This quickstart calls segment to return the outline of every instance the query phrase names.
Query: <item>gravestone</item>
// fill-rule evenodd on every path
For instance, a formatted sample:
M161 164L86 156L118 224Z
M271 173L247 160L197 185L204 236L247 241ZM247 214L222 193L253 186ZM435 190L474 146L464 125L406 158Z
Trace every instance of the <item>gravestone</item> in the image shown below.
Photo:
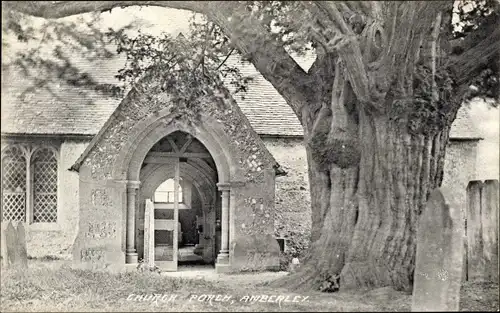
M481 211L481 190L483 186L483 181L475 180L469 182L466 192L467 192L467 239L468 253L467 270L468 280L481 280L484 275L485 264L483 256L483 241L482 234Z
M15 228L10 220L9 222L2 222L1 233L2 241L1 243L2 265L6 267L16 266L27 267L27 255L25 235L25 230L22 222L18 222Z
M0 251L2 266L7 267L8 265L8 258L7 245L6 238L5 234L8 223L3 221L1 222L0 235Z
M150 199L146 199L145 213L144 224L144 258L145 264L149 267L154 267L154 204Z
M498 268L499 264L498 261L498 239L499 231L498 233L499 211L499 187L498 180L486 180L482 186L481 195L481 215L482 233L483 247L484 269L484 279L488 281L499 282Z
M11 266L17 262L17 233L11 221L9 221L5 229L4 233L6 244L6 261L5 265L7 266Z
M289 267L291 273L292 272L296 272L300 265L300 262L298 258L293 258Z
M452 192L445 187L432 191L426 206L420 216L417 231L417 243L416 262L412 300L412 311L459 311L460 293L463 271L463 261L464 245L463 241L464 227L459 203L453 196Z
M27 252L25 234L25 229L22 222L17 223L17 245L16 249L17 251L18 263L15 265L21 266L19 267L27 268L28 264L27 263Z

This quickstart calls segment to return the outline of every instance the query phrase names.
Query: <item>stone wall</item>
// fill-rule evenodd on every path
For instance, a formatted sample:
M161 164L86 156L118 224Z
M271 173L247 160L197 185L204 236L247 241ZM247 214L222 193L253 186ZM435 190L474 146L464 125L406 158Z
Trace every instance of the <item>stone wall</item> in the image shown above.
M259 183L247 182L242 186L232 186L230 193L230 207L233 207L234 214L230 214L230 251L231 267L232 271L245 271L274 270L278 269L279 263L279 247L273 232L275 226L273 217L275 212L274 205L275 201L274 176L274 169L266 169L264 173L265 175L265 184Z
M76 237L78 227L79 207L79 178L77 173L68 170L84 150L89 142L75 141L66 141L61 144L59 151L58 176L58 214L57 223L36 223L27 225L27 252L29 257L38 258L50 256L56 258L67 259L71 259L71 249Z
M282 138L262 137L264 143L276 160L287 173L287 176L276 177L276 183L275 208L276 212L275 227L275 234L277 238L286 238L286 250L291 254L300 253L308 244L311 225L311 217L310 198L308 177L307 158L305 149L302 138Z
M275 232L277 238L287 238L287 248L294 250L306 244L310 232L311 222L311 215L306 152L301 138L278 138L262 137L267 148L284 170L289 173L285 176L276 178L276 190L275 207L276 211ZM465 207L465 190L469 180L473 180L476 174L477 140L465 140L461 141L451 140L447 149L444 173L443 186L449 185L460 203Z
M479 180L494 179L499 179L500 171L500 146L499 142L500 130L500 107L494 107L492 104L480 101L470 104L470 115L473 122L483 140L479 141L478 146L476 169L476 174L475 179Z
M465 214L466 200L466 188L469 181L474 179L476 174L477 140L450 140L446 152L444 168L444 173L442 185L444 187L450 187L451 192L457 200L456 202L461 206L462 213Z

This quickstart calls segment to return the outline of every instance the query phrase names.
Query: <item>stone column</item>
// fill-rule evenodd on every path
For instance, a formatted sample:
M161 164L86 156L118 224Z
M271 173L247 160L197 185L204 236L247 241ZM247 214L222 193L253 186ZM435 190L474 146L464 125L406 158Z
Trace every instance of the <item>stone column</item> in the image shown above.
M126 249L126 263L138 263L138 255L136 251L135 242L135 217L136 207L135 209L136 201L136 196L140 183L139 181L127 181L127 226Z
M229 206L230 188L228 184L218 184L219 190L223 191L222 192L221 213L221 249L217 257L217 267L224 266L228 267L229 263Z
M205 203L203 206L203 233L200 242L203 242L202 246L203 250L203 260L207 263L214 262L215 238L215 217L214 219L215 214L214 207L212 203ZM207 239L204 238L207 237Z
M201 235L200 242L200 246L204 246L203 247L207 246L208 242L211 239L205 239L205 237L210 236L211 236L211 231L209 221L209 213L212 209L211 204L207 202L202 205L202 219L203 231Z
M154 267L154 205L151 199L145 199L145 207L144 230L144 259L150 268Z

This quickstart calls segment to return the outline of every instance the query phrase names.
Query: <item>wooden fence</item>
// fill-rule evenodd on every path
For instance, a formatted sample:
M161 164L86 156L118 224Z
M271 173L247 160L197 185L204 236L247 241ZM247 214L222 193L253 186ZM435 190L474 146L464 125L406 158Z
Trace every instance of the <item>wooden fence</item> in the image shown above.
M499 238L499 184L498 180L488 180L484 181L474 180L469 182L466 190L467 198L465 228L465 263L463 276L465 280L474 280L499 282L498 264L498 257L500 253L498 244Z

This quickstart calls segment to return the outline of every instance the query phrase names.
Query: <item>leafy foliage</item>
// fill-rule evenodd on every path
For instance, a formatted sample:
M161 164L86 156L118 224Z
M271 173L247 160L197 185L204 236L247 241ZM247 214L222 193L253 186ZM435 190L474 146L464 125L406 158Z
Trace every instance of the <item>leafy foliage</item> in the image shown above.
M462 0L457 2L453 13L456 14L456 20L452 23L453 31L453 38L463 38L465 37L486 24L491 23L493 15L498 15L497 9L498 3L493 0Z
M499 27L498 21L500 20L500 2L493 0L462 0L456 2L456 6L454 12L456 19L452 25L453 29L453 37L456 41L461 40L467 40L471 42L477 42L493 29ZM500 62L484 64L480 73L473 83L468 96L469 99L477 96L497 99L500 99ZM461 46L452 51L456 54L463 53ZM500 51L498 57L500 60Z
M97 82L89 73L83 73L72 63L75 54L90 61L109 58L114 55L109 50L109 35L118 47L118 53L127 54L127 63L117 77L129 86L136 83L143 74L154 67L162 70L171 82L176 81L179 89L184 91L185 87L193 88L202 83L212 87L221 87L221 80L230 84L236 93L244 94L249 78L242 76L236 67L225 61L228 57L236 54L229 39L218 26L205 20L192 19L190 32L187 37L173 38L165 34L156 38L150 35L140 34L137 38L126 35L126 31L138 25L129 25L119 30L111 30L105 34L94 25L99 18L97 13L88 21L71 22L55 20L44 20L41 27L22 14L11 10L3 10L3 38L14 38L19 42L30 43L38 41L38 46L30 47L17 55L13 63L22 67L25 74L33 78L37 87L50 88L48 83L62 80L75 87L85 87L109 95L122 97L125 86L121 88ZM307 52L322 50L331 30L322 23L320 13L311 1L242 1L241 4L251 16L256 18L267 31L270 37L291 52L301 55ZM451 26L455 29L453 35L455 39L463 38L485 27L492 27L498 11L498 3L493 0L462 0L457 2L454 14L458 17ZM498 98L498 64L488 64L475 82L470 96L482 95ZM357 14L354 10L343 17L347 23L355 26L359 23L361 31L366 22L363 14ZM47 52L42 52L41 46L52 47L53 51L50 60L46 57ZM6 47L12 44L8 40L3 39L2 44ZM198 91L191 95L202 94L209 91ZM32 72L41 68L44 74ZM188 80L179 86L180 78ZM354 9L354 4L346 4Z
M187 117L200 118L198 109L210 101L220 106L229 97L224 82L232 85L235 93L246 91L247 84L251 79L247 77L243 77L237 68L226 62L234 50L228 45L228 40L215 24L204 21L197 21L194 16L191 20L191 29L187 36L181 33L175 39L171 34L164 33L160 36L140 33L136 36L130 36L124 31L115 31L111 28L106 34L116 46L117 54L126 54L126 63L116 76L121 81L125 83L124 88L133 88L145 83L147 77L156 78L155 83L159 83L160 92L168 92L175 104L173 110L179 114Z
M194 15L190 21L190 28L186 37L182 34L175 38L166 32L159 36L142 33L138 23L130 24L118 29L109 28L107 32L98 27L101 17L98 11L75 21L61 20L38 20L14 11L5 10L3 41L4 47L17 52L9 59L2 60L5 70L12 66L21 69L23 76L33 82L32 86L27 87L24 93L34 92L42 88L46 89L54 98L58 97L57 88L63 83L82 91L88 90L107 96L122 98L125 91L136 86L147 77L161 78L161 90L170 92L176 105L175 110L180 114L196 113L196 108L209 101L221 104L220 98L228 97L224 84L229 85L234 94L244 93L251 78L243 76L234 64L236 52L218 26ZM81 71L81 64L98 64L116 58L116 53L126 55L126 62L116 76L122 84L103 82L96 79L96 73ZM132 29L139 29L138 35L130 34Z
M224 80L228 80L235 87L235 93L246 90L246 83L251 79L242 77L241 73L233 66L227 64L226 60L235 51L228 44L228 40L215 24L207 22L197 22L193 17L188 37L181 34L174 39L170 34L164 33L160 36L139 33L139 36L129 36L123 30L115 31L110 29L106 34L117 47L117 53L122 53L126 55L127 59L125 66L121 69L116 77L130 86L134 86L150 71L161 71L165 90L170 90L174 87L181 93L191 95L185 97L187 102L192 101L200 94L209 94L215 89L221 87Z
M247 10L261 22L265 29L269 32L271 40L275 40L282 45L289 51L301 55L314 50L312 39L310 32L311 28L315 25L312 22L316 20L312 14L304 7L311 3L307 1L246 1Z
M449 107L448 103L452 97L453 88L452 87L452 80L447 72L442 69L437 72L434 79L438 89L438 96L435 100L432 94L433 82L431 69L424 65L419 65L415 71L414 84L414 96L412 100L412 107L414 108L408 117L410 131L414 133L434 133L448 124L451 119L449 112Z
M5 70L12 68L20 70L23 76L31 82L31 86L27 86L23 93L34 92L44 89L50 93L54 98L58 98L57 86L64 84L70 87L75 87L82 91L92 91L104 96L117 97L122 97L122 90L114 84L100 81L96 79L94 74L83 71L79 65L83 62L87 64L98 61L109 60L115 55L109 50L109 41L96 25L99 19L99 14L95 13L75 21L53 20L44 20L34 19L14 11L5 10L4 14L6 27L2 28L2 44L4 49L2 65ZM129 29L136 26L127 24L123 29Z

